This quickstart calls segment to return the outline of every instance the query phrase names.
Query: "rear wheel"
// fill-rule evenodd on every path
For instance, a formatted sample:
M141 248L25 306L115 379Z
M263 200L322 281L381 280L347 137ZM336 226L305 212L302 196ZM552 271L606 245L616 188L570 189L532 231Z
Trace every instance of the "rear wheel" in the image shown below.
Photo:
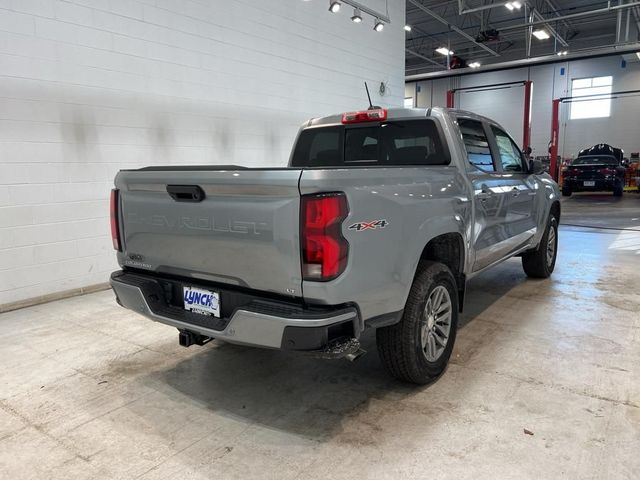
M621 184L614 186L613 194L614 196L619 197L623 195L624 188L622 184Z
M451 354L456 336L458 320L458 302L456 282L449 268L439 262L423 261L419 265L405 307L402 319L398 324L377 329L376 334L378 352L383 364L390 374L401 380L413 383L424 384L436 379L445 369Z
M529 277L538 278L548 278L554 270L557 256L558 236L558 225L555 217L551 215L547 223L547 227L537 248L533 250L525 252L522 256L522 263L524 271Z

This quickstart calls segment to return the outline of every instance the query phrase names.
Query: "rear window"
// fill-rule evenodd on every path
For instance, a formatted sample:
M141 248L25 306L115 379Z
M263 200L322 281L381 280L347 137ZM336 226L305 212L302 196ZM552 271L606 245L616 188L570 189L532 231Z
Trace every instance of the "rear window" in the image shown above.
M409 121L392 121L374 125L338 126L310 128L301 132L293 154L292 167L299 167L389 166L446 165L450 163L449 153L443 146L438 128L433 120L413 120Z

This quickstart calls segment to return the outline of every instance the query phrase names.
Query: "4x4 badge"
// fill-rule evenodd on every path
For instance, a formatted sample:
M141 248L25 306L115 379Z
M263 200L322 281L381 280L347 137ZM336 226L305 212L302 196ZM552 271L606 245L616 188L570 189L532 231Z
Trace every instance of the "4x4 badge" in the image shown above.
M352 224L348 228L351 230L355 230L359 232L366 230L380 228L384 228L390 223L386 220L382 219L380 220L376 220L368 222L360 222Z

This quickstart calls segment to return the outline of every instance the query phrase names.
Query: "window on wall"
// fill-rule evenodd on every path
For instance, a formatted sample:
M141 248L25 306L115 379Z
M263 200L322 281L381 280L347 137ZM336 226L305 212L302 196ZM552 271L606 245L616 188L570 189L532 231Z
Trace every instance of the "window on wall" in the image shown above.
M570 120L609 117L611 112L611 98L601 98L595 97L591 99L587 98L583 100L579 98L574 98L571 103L570 114ZM571 95L574 97L587 97L596 95L611 94L612 90L612 76L599 77L576 79L572 79L572 86Z

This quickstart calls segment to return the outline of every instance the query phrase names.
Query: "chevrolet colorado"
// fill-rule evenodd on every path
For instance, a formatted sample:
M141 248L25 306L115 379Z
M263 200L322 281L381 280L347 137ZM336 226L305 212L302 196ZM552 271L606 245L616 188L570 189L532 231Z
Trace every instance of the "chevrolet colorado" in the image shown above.
M472 113L446 109L371 109L309 120L301 127L287 168L246 168L234 166L168 166L119 171L111 198L111 226L113 243L121 269L111 275L111 284L120 305L178 329L181 345L203 344L213 338L237 344L309 352L325 357L357 358L363 352L358 341L364 329L375 329L379 356L391 375L413 383L427 383L444 371L453 347L467 279L513 256L521 256L524 270L530 277L545 278L553 272L556 259L560 213L559 188L538 162L527 163L516 143L498 123Z

